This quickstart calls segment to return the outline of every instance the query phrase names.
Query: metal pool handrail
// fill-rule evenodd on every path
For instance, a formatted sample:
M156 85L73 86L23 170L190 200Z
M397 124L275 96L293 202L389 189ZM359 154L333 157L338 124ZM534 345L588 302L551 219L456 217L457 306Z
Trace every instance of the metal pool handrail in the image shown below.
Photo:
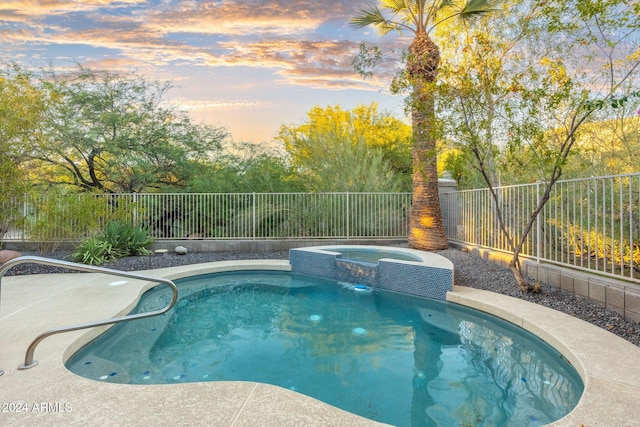
M173 281L167 279L148 276L136 273L122 271L100 267L74 263L66 261L33 256L22 256L9 261L0 267L0 292L1 290L1 281L6 271L17 265L25 263L31 263L61 267L74 270L88 272L94 272L134 279L144 280L157 282L168 285L172 291L172 298L168 305L162 309L148 312L129 315L103 320L78 324L62 327L52 329L41 334L35 338L29 346L26 353L24 363L17 368L20 370L28 369L38 364L38 361L33 359L34 352L36 347L41 341L50 336L56 334L123 322L126 321L150 317L162 314L170 310L178 299L178 290ZM0 370L0 376L4 372Z

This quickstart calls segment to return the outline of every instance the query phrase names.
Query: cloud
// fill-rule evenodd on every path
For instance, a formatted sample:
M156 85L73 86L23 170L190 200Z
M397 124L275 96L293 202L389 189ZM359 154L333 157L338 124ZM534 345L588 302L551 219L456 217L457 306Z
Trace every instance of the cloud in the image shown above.
M270 35L278 36L305 33L315 30L322 24L329 10L322 11L317 5L296 4L296 2L233 2L226 1L222 2L183 2L182 7L177 10L171 9L153 10L148 13L145 25L155 28L167 33L191 33L207 35L215 35L251 37L258 37ZM331 7L331 3L316 2L325 8Z
M12 24L0 33L0 42L18 55L31 46L69 46L79 59L106 69L125 70L129 67L150 69L181 65L204 67L246 67L271 69L278 77L276 84L304 85L316 88L345 89L349 88L377 90L391 74L390 68L382 69L376 80L363 81L351 64L362 35L355 32L346 33L350 36L328 41L326 32L345 33L349 17L354 13L355 7L351 1L267 0L230 1L226 0L166 0L149 7L144 0L100 0L76 1L64 0L26 1L4 0L0 7L0 22L9 20ZM100 56L92 59L89 49L100 49ZM66 15L57 19L50 14Z
M352 7L348 1L329 0L320 2L300 0L252 0L244 1L214 0L169 0L153 4L146 0L4 0L0 4L0 21L8 21L29 23L25 19L41 21L53 15L72 15L96 13L93 18L100 16L107 19L110 14L119 18L134 17L142 24L166 34L184 33L234 35L283 35L309 31L315 29L329 18L347 15Z
M125 73L138 69L138 70L148 68L146 64L142 61L137 60L133 58L126 58L88 58L84 61L82 61L82 65L86 68L94 70L106 70Z
M266 67L277 70L277 74L282 77L281 83L294 84L327 89L372 89L386 86L388 80L393 73L393 67L388 64L380 69L375 79L371 81L363 82L362 78L353 67L352 62L358 50L358 43L346 40L333 40L311 41L289 39L260 42L248 44L235 44L230 42L221 44L227 51L223 61L215 65L233 66Z
M80 1L76 0L3 0L0 4L0 12L6 12L18 16L26 16L40 18L44 18L53 14L58 15L79 12L85 12L94 10L118 8L135 5L143 5L147 3L147 0L84 0ZM3 21L5 16L4 13L1 16Z
M269 101L261 101L253 100L255 101L241 100L213 100L201 101L183 98L173 98L173 101L181 105L182 108L188 111L200 111L223 110L242 110L267 107L273 104Z

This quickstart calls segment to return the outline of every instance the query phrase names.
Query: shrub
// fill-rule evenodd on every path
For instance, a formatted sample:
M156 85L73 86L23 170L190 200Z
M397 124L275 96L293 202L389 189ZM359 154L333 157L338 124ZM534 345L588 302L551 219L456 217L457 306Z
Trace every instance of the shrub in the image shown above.
M146 230L140 226L134 226L122 221L111 221L106 225L101 233L82 242L71 255L72 261L93 265L101 265L108 261L117 259L128 256L132 256L145 255L149 253L148 247L154 242Z
M90 265L101 265L108 260L107 259L106 243L97 237L91 237L80 244L71 255L72 261Z

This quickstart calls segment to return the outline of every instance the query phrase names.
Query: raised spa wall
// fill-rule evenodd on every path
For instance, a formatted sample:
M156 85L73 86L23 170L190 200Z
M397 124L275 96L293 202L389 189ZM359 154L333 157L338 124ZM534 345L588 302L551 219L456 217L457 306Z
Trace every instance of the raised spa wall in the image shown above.
M427 252L411 250L398 250L418 257L422 261L408 261L389 258L383 258L376 262L359 261L346 258L339 252L340 248L363 248L362 246L346 247L319 246L313 247L290 249L289 256L292 272L344 282L356 285L365 285L370 287L405 293L421 297L444 300L447 292L452 290L453 282L453 264L445 258L439 255ZM390 248L366 246L366 249L383 251Z

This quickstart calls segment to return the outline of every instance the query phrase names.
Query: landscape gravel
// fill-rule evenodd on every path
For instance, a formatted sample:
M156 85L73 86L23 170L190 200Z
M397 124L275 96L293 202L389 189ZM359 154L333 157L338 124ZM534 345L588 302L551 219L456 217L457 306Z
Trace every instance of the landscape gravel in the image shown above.
M635 322L625 319L613 310L607 309L582 296L542 283L540 294L524 294L520 291L510 270L468 253L453 248L437 252L451 261L454 265L455 284L499 293L533 302L563 312L589 322L625 339L635 345L640 347L640 322ZM129 257L105 264L104 267L128 271L134 271L226 260L261 259L288 259L288 251L273 251L269 252L216 252L177 254L170 252L160 255ZM69 271L55 267L45 266L29 263L16 266L5 275L31 274L65 272ZM69 252L55 252L45 257L68 260ZM33 255L42 256L41 254L24 252L23 255Z

